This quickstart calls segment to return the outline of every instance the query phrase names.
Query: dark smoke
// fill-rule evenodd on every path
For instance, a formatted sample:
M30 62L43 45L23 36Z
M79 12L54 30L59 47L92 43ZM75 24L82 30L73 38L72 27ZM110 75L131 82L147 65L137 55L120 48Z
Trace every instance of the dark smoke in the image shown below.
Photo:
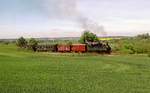
M78 1L80 0L53 0L56 1L54 2L58 4L56 6L58 13L59 11L59 16L61 16L63 18L76 20L83 30L88 30L96 34L105 36L106 34L106 33L103 26L101 25L100 25L92 20L91 20L87 17L82 15L82 14L78 9ZM50 0L45 0L48 1L52 1Z

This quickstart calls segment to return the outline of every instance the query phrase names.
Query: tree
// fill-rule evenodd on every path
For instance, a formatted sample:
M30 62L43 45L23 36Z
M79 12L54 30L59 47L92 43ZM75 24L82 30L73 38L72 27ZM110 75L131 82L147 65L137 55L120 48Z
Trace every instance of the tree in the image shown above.
M31 50L36 51L36 46L37 48L38 42L33 38L31 38L28 43L30 49L33 49Z
M84 32L80 38L79 42L82 43L91 42L95 42L99 41L97 36L95 36L97 35L89 31L84 31Z
M21 48L25 48L27 46L27 42L25 38L24 37L20 37L16 42L16 45L20 47Z
M149 33L145 33L147 34L141 34L137 36L137 38L144 39L149 39L150 37Z

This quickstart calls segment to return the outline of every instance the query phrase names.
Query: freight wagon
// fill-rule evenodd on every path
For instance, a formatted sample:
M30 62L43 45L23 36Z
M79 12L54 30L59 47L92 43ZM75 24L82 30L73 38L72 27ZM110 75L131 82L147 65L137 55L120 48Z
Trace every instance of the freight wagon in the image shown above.
M56 52L57 50L56 46L58 45L39 45L36 47L36 51L41 52Z
M71 52L71 46L69 45L57 45L57 52Z
M71 51L74 52L86 52L87 48L86 50L86 44L72 44L71 47Z

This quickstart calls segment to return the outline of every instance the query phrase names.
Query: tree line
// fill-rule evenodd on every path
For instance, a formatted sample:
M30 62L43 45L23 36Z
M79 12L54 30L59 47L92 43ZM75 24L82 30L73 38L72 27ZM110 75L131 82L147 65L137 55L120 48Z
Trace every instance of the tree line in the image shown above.
M22 48L26 48L30 49L34 51L36 51L36 46L38 45L38 41L36 39L32 38L28 40L27 40L23 37L21 37L17 39L16 44L18 47ZM89 31L84 31L84 32L80 38L79 42L81 43L85 43L90 41L91 42L98 42L99 40L97 36L95 36L97 35ZM73 43L71 41L67 43L69 44L69 45Z
M28 40L27 41L24 37L20 37L18 40L17 38L16 45L21 48L25 48L32 49L30 50L36 51L36 46L38 45L38 41L36 39L32 38Z

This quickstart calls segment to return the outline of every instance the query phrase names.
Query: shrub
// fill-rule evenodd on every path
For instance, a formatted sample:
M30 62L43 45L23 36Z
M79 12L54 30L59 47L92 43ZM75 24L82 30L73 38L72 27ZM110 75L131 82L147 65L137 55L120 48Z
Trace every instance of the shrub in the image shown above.
M150 39L141 39L137 38L139 39L136 38L132 39L134 38L129 39L131 38L126 38L124 39L115 40L112 42L113 48L112 46L113 49L112 50L116 52L124 53L135 54L135 53L140 54L147 54L148 52L149 50L150 52Z
M16 45L20 47L21 48L26 48L27 44L26 38L25 40L23 37L21 37L16 41Z
M149 33L145 33L147 34L141 34L137 36L137 38L142 39L149 39L150 37Z
M79 42L82 43L86 43L86 41L90 42L88 41L95 42L99 41L98 37L96 36L97 35L89 31L84 31L84 32L80 38Z
M8 41L4 41L3 44L8 45L10 43Z
M37 48L38 42L33 38L31 38L28 43L28 48L34 50L32 51L36 51L36 46Z
M150 57L150 53L148 53L148 57Z

